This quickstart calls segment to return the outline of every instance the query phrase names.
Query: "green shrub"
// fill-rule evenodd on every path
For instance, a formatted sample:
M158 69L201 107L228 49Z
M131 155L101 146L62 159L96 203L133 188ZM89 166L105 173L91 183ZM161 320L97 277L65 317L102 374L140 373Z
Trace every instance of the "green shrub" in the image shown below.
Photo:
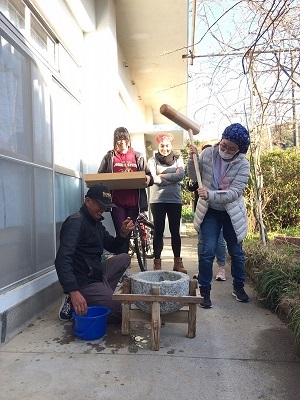
M245 260L246 269L254 279L254 289L257 294L258 300L266 307L285 317L290 328L294 333L296 342L300 343L300 248L294 245L284 244L275 244L271 242L266 246L258 242L256 237L248 236L244 242Z
M257 285L255 289L260 296L259 300L269 307L271 310L275 310L279 306L280 299L289 283L289 276L287 272L280 268L276 267L270 267L272 268L265 269L261 275Z
M182 208L182 222L193 222L194 217L194 213L191 206L183 205Z
M296 226L291 226L274 232L274 235L281 235L295 237L300 237L300 224ZM272 235L272 234L268 236L271 237Z
M288 314L288 320L290 321L288 325L293 332L294 332L296 339L297 342L300 343L300 296L298 296L298 298L294 300L294 304L290 309L289 313Z
M299 225L300 221L300 187L299 182L300 160L300 152L299 148L295 147L285 151L275 151L262 154L260 158L260 166L263 179L262 202L262 208L264 223L268 232ZM245 192L246 201L249 214L251 217L254 204L254 183L251 176ZM258 228L251 226L251 230Z

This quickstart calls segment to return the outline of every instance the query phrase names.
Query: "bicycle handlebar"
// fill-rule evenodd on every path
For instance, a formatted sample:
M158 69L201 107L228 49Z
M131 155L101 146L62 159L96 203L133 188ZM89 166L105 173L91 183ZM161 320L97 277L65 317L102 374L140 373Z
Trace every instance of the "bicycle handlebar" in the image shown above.
M154 230L154 226L153 224L147 217L144 213L140 213L137 217L137 221L142 223L150 228Z

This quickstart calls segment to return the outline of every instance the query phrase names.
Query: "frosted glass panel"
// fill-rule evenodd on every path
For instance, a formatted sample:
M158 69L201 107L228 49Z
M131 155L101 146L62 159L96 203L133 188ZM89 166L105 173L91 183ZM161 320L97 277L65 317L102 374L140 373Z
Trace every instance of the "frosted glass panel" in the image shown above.
M0 36L0 88L1 92L0 101L0 148L6 155L19 155L28 160L31 160L30 136L30 132L28 116L31 111L29 105L29 84L28 75L29 63L22 54L17 51L13 46Z
M57 173L55 175L55 202L56 206L55 213L55 218L56 222L62 222L70 215L79 210L82 204L82 180L77 178Z
M55 251L54 246L54 233L53 214L52 175L52 171L47 171L39 170L34 167L0 159L0 261L0 288L2 288L42 270L46 267L53 265L54 255Z
M34 162L46 166L52 167L53 163L52 154L52 141L50 123L50 97L48 88L38 68L33 63L32 70L32 77L33 109L33 128L34 136L33 140L34 144Z
M17 29L24 33L25 27L25 5L23 2L19 1L1 0L0 3L0 10L13 25L15 25Z
M53 163L52 150L52 141L50 125L50 97L47 86L41 73L33 62L32 65L31 73L32 89L30 85L29 61L0 35L0 88L1 92L0 105L0 148L1 152L7 155L20 158L51 167ZM30 93L32 93L32 108L29 99L31 98ZM30 119L33 114L33 121Z
M77 101L55 82L53 82L52 89L52 111L53 127L54 149L54 164L62 166L70 169L80 171L80 161L82 157L84 146L84 140L86 140L83 134L81 124L81 110L80 105Z
M36 262L38 270L48 267L54 263L55 251L55 238L54 234L55 230L54 221L54 205L53 182L53 172L46 170L36 168L35 173L35 228Z
M58 247L60 229L62 224L67 217L72 214L79 210L83 202L82 197L82 180L77 178L57 173L55 175L55 210L56 232L56 241Z
M19 164L0 160L0 203L4 205L0 209L0 257L1 261L0 274L1 287L4 287L31 274L33 269L32 234L32 217L31 213L32 207L32 201L33 171L32 167L25 167Z

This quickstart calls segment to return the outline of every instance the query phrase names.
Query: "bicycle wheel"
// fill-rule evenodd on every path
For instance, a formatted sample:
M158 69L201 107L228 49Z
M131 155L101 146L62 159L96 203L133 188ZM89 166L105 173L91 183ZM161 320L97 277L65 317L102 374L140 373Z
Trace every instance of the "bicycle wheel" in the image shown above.
M140 269L142 272L147 270L147 260L145 248L144 233L140 226L139 227L139 223L136 228L136 234L134 235L134 239L135 251Z

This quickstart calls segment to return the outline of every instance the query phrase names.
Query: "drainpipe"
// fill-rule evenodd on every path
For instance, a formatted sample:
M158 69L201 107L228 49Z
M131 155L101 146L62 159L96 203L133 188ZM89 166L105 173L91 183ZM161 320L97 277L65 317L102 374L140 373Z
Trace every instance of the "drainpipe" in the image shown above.
M192 30L191 41L192 43L190 51L190 65L193 65L194 53L195 34L195 30L196 14L197 0L193 0L192 17Z

